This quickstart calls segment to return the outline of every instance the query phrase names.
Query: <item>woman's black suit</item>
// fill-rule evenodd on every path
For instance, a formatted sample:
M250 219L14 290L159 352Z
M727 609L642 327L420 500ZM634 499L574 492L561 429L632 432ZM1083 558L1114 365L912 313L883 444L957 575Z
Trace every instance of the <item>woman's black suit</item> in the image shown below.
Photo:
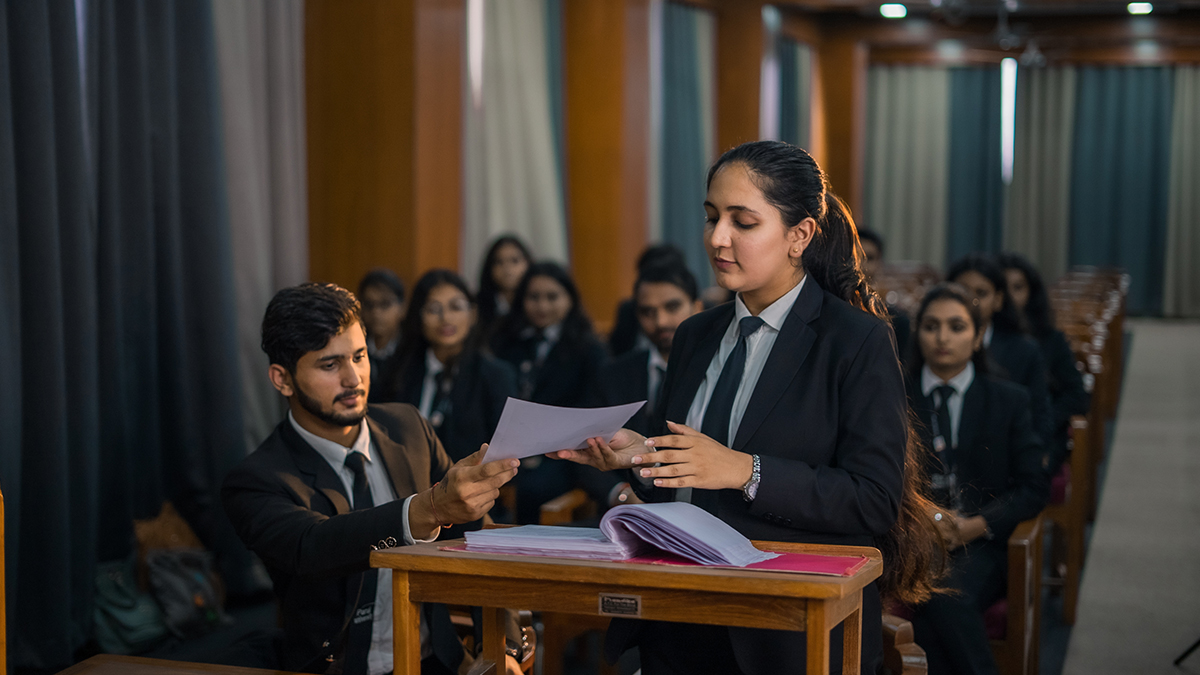
M902 473L908 424L904 385L889 325L824 291L808 278L783 324L731 445L734 450L761 456L761 480L754 503L746 503L740 490L720 490L717 515L750 539L813 543L871 546L895 524L903 489ZM692 316L677 329L661 398L665 419L682 423L736 309L732 302ZM804 673L806 649L804 633L730 627L727 633L740 670L749 675ZM862 638L863 672L873 673L881 659L881 605L877 587L873 583L864 589ZM636 641L637 624L614 621L608 640L609 656ZM644 487L635 478L632 482L648 501L669 501L675 496L672 489ZM830 662L836 673L841 663L841 641L835 639ZM667 433L661 412L656 431Z
M1007 539L1020 522L1036 516L1043 509L1048 497L1048 479L1043 467L1043 447L1033 428L1028 393L1020 385L978 373L963 397L957 447L952 451L965 516L983 515L993 538L981 537L952 553L951 572L945 584L961 593L939 595L917 608L914 623L916 641L926 649L931 675L939 673L996 673L984 627L983 612L1005 593L1007 573ZM908 396L921 424L919 431L926 446L932 448L931 423L934 413L934 403L921 392L919 381L908 383ZM938 471L930 453L926 473Z

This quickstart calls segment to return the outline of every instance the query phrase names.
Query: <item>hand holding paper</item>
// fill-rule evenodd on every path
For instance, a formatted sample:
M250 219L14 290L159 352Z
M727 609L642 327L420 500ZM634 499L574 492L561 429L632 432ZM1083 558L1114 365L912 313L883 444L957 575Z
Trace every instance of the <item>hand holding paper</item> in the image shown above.
M646 401L604 408L569 408L545 405L509 398L506 404L484 461L513 458L521 458L551 453L564 449L581 450L588 447L589 438L611 439Z

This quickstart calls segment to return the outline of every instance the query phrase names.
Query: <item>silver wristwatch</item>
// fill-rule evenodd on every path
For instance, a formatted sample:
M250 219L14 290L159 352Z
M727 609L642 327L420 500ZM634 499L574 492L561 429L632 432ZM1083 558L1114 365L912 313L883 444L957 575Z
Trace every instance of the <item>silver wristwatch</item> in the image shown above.
M761 462L758 454L752 455L753 465L751 477L742 487L743 497L746 502L751 502L755 499L760 482L761 468Z

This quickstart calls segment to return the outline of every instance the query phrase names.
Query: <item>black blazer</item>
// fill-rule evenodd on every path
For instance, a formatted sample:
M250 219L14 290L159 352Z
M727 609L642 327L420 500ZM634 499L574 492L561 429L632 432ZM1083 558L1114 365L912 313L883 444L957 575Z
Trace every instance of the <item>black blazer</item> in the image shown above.
M1036 516L1046 505L1050 483L1043 467L1043 447L1032 426L1028 395L1024 389L1010 382L978 373L964 396L959 428L959 441L953 456L966 515L983 515L996 541L1005 542L1020 522ZM919 431L926 447L933 447L930 426L934 411L933 401L922 394L919 380L908 384L909 401L922 424ZM934 470L932 454L927 454L927 473Z
M436 431L452 460L456 462L479 450L482 443L489 442L495 430L508 397L517 397L516 375L511 365L481 352L475 352L464 356L458 367L450 397L450 404ZM419 406L426 370L424 354L416 355L402 372L398 373L393 400Z
M718 516L750 539L871 546L895 524L903 491L903 471L908 425L906 396L892 332L887 324L824 291L811 278L806 281L778 335L731 446L736 450L761 456L761 480L755 501L747 505L740 490L723 490L719 495ZM656 430L665 432L665 418L682 423L735 311L732 302L691 317L677 329L662 396L663 411L656 415ZM781 673L781 663L803 672L804 635L730 627L730 637L741 668L751 675ZM873 672L882 655L880 598L875 583L864 589L863 672ZM672 500L674 489L646 488L635 479L633 483L648 501Z
M588 334L583 339L573 341L564 335L554 344L540 368L531 374L535 383L530 400L537 403L570 407L584 407L591 398L597 375L607 359L605 349L595 336ZM532 335L527 337L509 338L499 338L493 350L497 357L511 364L517 371L518 380L533 368L538 338Z
M646 405L636 413L625 426L643 435L649 435L654 402L648 400L649 378L649 352L643 349L630 352L613 359L599 374L597 381L595 406L613 406L647 400Z
M1046 381L1046 367L1037 343L1026 334L996 327L987 350L990 358L998 370L993 374L1025 387L1028 392L1034 430L1043 441L1051 437L1053 428L1050 397Z
M1077 360L1064 334L1057 330L1053 330L1040 337L1038 341L1047 369L1047 383L1050 397L1053 403L1053 423L1056 430L1065 429L1072 415L1086 415L1090 407L1090 395L1085 389L1082 374L1076 365Z
M281 667L286 670L320 672L329 666L326 657L341 659L348 610L349 576L367 569L371 546L392 536L401 546L404 498L426 489L444 476L452 463L432 429L412 406L399 404L372 404L367 420L373 442L388 471L397 499L374 508L351 512L343 483L321 455L302 438L285 418L257 450L240 462L224 480L221 495L226 512L242 542L262 559L270 574L279 601L284 640L280 651ZM443 607L431 617L431 633L435 654L453 670L462 659L462 649Z

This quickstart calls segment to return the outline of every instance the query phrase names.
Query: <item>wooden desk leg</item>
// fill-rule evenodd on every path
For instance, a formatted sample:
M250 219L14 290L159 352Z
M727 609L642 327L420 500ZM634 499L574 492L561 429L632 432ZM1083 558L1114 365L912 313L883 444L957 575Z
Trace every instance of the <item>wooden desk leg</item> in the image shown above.
M843 675L859 675L861 666L862 605L861 590L857 592L856 609L846 617L843 623L844 634L843 645Z
M410 602L409 573L399 570L392 570L394 662L393 666L395 675L420 675L421 669L420 624L419 603Z
M483 647L481 657L482 662L494 664L494 672L499 675L504 673L506 668L505 649L505 610L501 608L482 607L483 622L482 631Z
M828 675L830 660L830 631L831 627L826 620L825 601L810 598L807 604L806 628L807 642L807 658L806 671L807 675Z

